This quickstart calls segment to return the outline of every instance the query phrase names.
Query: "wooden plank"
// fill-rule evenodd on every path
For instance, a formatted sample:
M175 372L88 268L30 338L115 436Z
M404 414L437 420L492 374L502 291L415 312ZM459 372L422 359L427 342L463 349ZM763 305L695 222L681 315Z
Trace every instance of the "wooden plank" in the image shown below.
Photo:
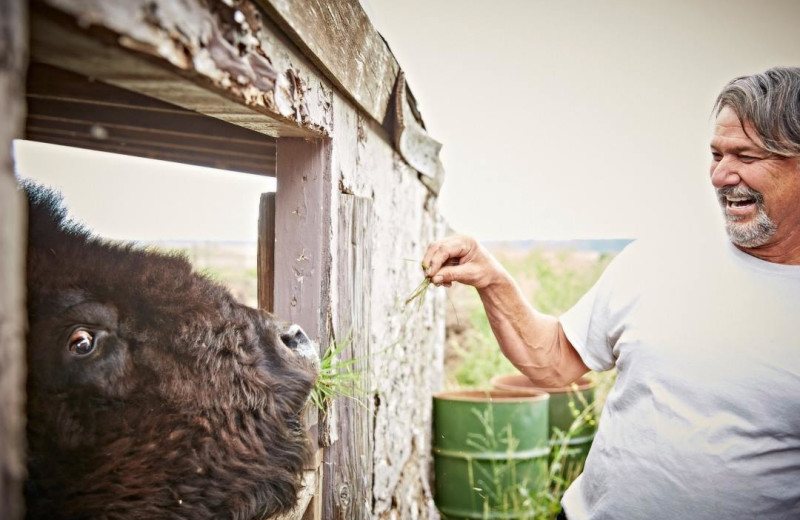
M321 499L323 491L323 484L324 480L323 475L323 465L321 459L320 462L317 466L315 472L316 477L315 486L313 490L313 495L312 499L304 513L301 520L323 520L322 512Z
M272 517L268 520L298 520L304 517L305 513L308 509L309 505L316 493L318 482L318 474L317 470L306 470L303 475L303 487L299 493L295 507L290 511L286 513Z
M179 136L186 135L194 138L205 137L209 139L224 140L238 146L249 145L255 149L260 146L274 150L275 139L264 135L161 100L122 88L57 67L41 63L32 63L28 69L26 91L28 103L41 103L45 108L54 107L49 110L29 111L63 117L71 117L81 121L93 121L97 118L103 118L99 122L111 125L125 125L135 128L148 128ZM90 114L98 110L108 110L107 114ZM70 112L70 103L75 106Z
M93 150L194 165L214 168L244 173L274 176L274 162L269 171L270 164L240 160L227 160L215 154L192 153L187 151L177 151L173 148L163 148L152 142L133 142L129 140L118 142L101 141L96 144L92 144L83 137L75 138L70 135L63 135L52 131L40 132L29 128L25 135L26 139L45 143Z
M404 73L401 72L398 78L393 101L393 137L395 148L411 167L418 171L421 182L430 190L433 195L438 196L440 190L444 180L444 169L439 157L442 144L432 138L424 128L424 124L416 108L416 103L407 86Z
M275 138L262 134L180 107L45 64L33 63L28 69L27 94L28 112L26 130L26 139L96 150L192 164L230 170L271 176L275 176Z
M82 113L79 106L75 114L64 117L57 115L44 115L40 112L28 115L27 133L38 133L43 135L66 136L86 141L86 148L102 147L107 143L115 143L122 147L126 146L169 150L178 156L182 153L207 156L209 161L215 160L220 163L268 163L268 166L260 168L258 173L274 177L275 155L276 145L272 137L262 136L272 142L258 143L244 143L217 137L187 132L170 132L145 126L134 126L133 121L129 124L115 124L106 122L107 113L102 109L94 110L88 107ZM49 114L57 114L64 105L55 104L54 109L47 108ZM29 108L37 111L42 107L35 101L29 104ZM87 115L90 110L94 117Z
M25 398L25 342L24 338L26 317L25 304L25 205L15 182L12 152L12 140L23 137L25 108L24 97L24 73L27 63L27 42L28 38L26 4L23 0L5 0L0 3L0 114L4 114L0 120L0 289L0 396L0 519L21 520L24 513L23 484L25 473Z
M370 357L372 353L370 341L371 261L371 233L372 199L340 193L339 202L337 257L339 262L337 278L337 311L334 331L337 342L349 341L349 347L342 353L342 359L357 359L353 369L361 373L358 392L365 395L372 387ZM373 438L372 417L373 399L363 395L359 402L349 399L339 399L329 413L336 416L330 419L336 430L331 434L332 444L326 451L325 462L323 519L371 519Z
M292 70L274 70L256 35L269 31L254 13L255 7L247 11L247 19L238 23L235 9L224 3L214 3L213 11L205 2L193 0L175 4L167 0L45 0L33 3L31 45L32 60L56 66L192 110L268 135L318 137L328 133L324 102L312 107L305 100L312 98ZM233 45L227 38L237 40L241 45Z
M257 265L258 301L259 308L269 311L274 312L275 251L275 229L276 193L262 193L260 200L258 230L258 252Z
M330 232L331 157L330 142L326 140L309 140L294 138L278 139L277 164L277 186L275 218L275 268L274 313L280 318L300 325L310 337L319 343L322 354L329 341L328 318L330 311L330 270L331 256L329 236ZM309 407L304 419L309 432L317 431L318 417L314 407ZM319 450L319 436L314 434L310 438L314 450ZM312 511L321 510L316 497L310 507Z
M327 340L325 325L328 309L323 307L323 302L327 301L330 249L328 241L330 226L330 143L322 140L278 139L277 166L275 278L275 313L283 319L299 324L313 340Z
M324 74L350 99L390 133L395 148L409 165L420 173L420 179L434 195L438 195L443 181L443 169L439 156L441 144L429 135L403 72L385 41L373 26L358 0L308 0L301 2L288 2L284 0L256 0L264 9Z
M282 0L257 0L259 4L322 71L336 85L379 124L383 122L400 67L382 37L373 26L358 0L306 0L302 2L293 2Z

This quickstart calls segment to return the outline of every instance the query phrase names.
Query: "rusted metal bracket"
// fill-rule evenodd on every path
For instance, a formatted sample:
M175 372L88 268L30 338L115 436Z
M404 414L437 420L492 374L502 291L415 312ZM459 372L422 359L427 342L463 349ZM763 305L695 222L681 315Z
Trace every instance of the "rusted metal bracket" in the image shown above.
M421 117L416 107L416 101L407 86L404 73L401 71L398 76L393 97L393 123L392 134L395 148L410 166L419 172L420 180L434 195L438 195L444 179L444 169L439 157L439 151L443 145L431 137L427 132Z

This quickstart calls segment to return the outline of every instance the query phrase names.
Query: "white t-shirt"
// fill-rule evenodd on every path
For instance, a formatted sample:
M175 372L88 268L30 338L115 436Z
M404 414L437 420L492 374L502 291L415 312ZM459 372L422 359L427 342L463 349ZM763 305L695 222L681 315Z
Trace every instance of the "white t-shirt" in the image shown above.
M662 243L634 242L613 261L596 285L560 320L566 334L588 367L597 372L617 367L617 380L605 404L598 431L582 474L565 493L562 503L569 520L800 519L800 267L764 262L721 240L713 243Z

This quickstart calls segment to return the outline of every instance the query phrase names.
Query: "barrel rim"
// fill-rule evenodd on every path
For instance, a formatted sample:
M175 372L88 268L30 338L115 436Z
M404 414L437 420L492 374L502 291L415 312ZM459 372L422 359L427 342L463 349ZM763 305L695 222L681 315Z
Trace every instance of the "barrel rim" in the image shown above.
M511 513L495 512L489 512L488 516L482 511L477 511L457 507L446 504L442 505L434 499L437 509L448 518L461 518L471 520L486 520L487 518L493 520L516 520L520 516L515 512ZM522 512L525 514L530 514L534 511L533 507Z
M505 403L549 401L551 395L545 391L511 390L494 388L483 390L454 390L441 392L433 394L433 399L441 401L482 402L481 403L497 402Z
M573 391L572 384L560 387L538 387L533 385L525 374L518 372L503 374L492 377L490 382L494 388L502 390L522 392L546 392L551 394L558 393L568 393ZM585 375L576 380L577 387L577 391L585 391L593 388L596 386L595 382ZM512 377L515 379L521 378L529 383L529 386L524 384L520 385L502 382L503 380Z

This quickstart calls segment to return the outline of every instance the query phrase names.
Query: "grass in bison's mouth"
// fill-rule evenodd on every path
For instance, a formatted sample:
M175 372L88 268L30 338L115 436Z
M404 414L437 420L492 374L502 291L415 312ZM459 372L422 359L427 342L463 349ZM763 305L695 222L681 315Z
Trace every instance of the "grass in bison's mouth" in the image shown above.
M338 359L351 342L349 334L341 343L331 342L320 362L320 372L310 397L315 406L325 415L331 400L338 397L355 400L359 405L365 406L361 399L369 393L369 389L364 387L364 370L358 367L367 359L363 356L344 360Z

